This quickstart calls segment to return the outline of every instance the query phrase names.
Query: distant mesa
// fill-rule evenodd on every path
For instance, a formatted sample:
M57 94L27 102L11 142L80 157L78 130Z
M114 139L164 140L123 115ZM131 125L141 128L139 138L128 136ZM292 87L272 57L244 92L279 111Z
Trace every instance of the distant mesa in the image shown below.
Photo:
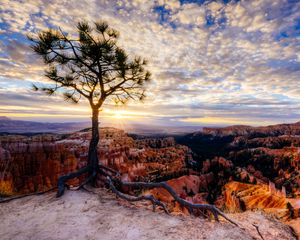
M0 116L0 121L10 121L13 120L5 116Z
M297 123L285 124L281 124L265 126L255 127L244 125L236 125L220 128L212 128L204 127L202 133L207 134L209 134L215 136L240 136L259 137L270 136L291 135L300 135L300 122L295 122Z
M66 133L83 130L81 131L89 130L91 124L88 120L83 122L43 122L31 121L19 120L11 119L5 116L0 116L0 135L15 134L26 134L30 135L38 133ZM178 135L181 134L185 134L196 131L200 128L199 127L189 126L170 126L166 127L165 125L154 125L134 123L126 123L126 126L122 126L123 129L130 133L135 134L146 136L164 136L170 134ZM101 122L101 127L120 127L118 124L114 125L114 123L108 122Z
M0 116L0 134L17 133L21 134L26 133L62 133L80 130L89 126L89 123L85 122L72 122L56 123L40 122L30 121L14 120L9 118L5 116Z

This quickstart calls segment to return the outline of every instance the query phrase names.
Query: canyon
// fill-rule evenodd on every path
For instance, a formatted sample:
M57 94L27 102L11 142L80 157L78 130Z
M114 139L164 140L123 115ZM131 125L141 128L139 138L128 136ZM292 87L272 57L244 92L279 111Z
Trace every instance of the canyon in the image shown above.
M157 136L144 136L133 134L128 134L123 130L112 128L100 128L100 142L98 147L99 161L104 165L120 171L121 179L127 181L165 181L172 186L180 197L192 203L207 203L214 204L227 213L239 213L247 211L261 211L291 226L299 236L300 196L300 123L284 124L264 127L234 126L222 128L205 128L200 132L194 132L189 134ZM58 177L86 166L89 142L91 135L90 128L72 133L58 134L40 134L31 136L19 135L6 135L0 136L0 197L5 197L48 190L56 186ZM174 214L180 214L189 215L189 211L174 202L171 196L163 189L151 189L137 194L151 194L167 204L167 208ZM67 182L70 187L77 186L84 177ZM193 212L197 215L208 215L204 212ZM137 193L127 189L122 189L129 193Z
M89 142L91 138L91 132L87 130L68 134L45 134L28 137L19 135L0 136L0 195L5 196L44 191L56 186L58 177L76 170L83 167L87 164L87 157ZM132 181L142 180L144 181L167 178L171 178L186 173L185 162L191 158L188 147L176 144L173 138L167 138L148 140L135 140L127 135L124 131L112 128L102 128L100 131L100 141L98 149L99 161L104 165L115 169L119 171L123 180ZM74 179L67 183L71 186L79 185L80 179Z

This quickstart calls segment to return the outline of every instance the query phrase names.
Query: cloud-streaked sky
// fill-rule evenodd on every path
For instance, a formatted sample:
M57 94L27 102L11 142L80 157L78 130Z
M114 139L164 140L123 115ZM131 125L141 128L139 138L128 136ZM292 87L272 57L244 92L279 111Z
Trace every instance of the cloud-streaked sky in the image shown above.
M70 32L74 31L77 21L85 19L91 21L100 19L105 20L113 27L120 31L120 44L132 55L139 55L148 59L153 81L148 86L148 96L144 103L130 102L127 106L116 107L109 103L105 105L101 114L107 122L112 116L119 121L136 121L149 124L179 125L242 124L261 125L300 121L300 0L223 0L219 1L203 0L82 0L25 0L21 1L7 0L0 0L0 115L13 118L43 121L87 121L90 115L87 103L83 102L77 106L63 101L60 95L49 97L40 93L32 92L30 87L32 83L41 83L47 80L43 76L44 65L30 49L26 34L44 29L61 27L65 31Z

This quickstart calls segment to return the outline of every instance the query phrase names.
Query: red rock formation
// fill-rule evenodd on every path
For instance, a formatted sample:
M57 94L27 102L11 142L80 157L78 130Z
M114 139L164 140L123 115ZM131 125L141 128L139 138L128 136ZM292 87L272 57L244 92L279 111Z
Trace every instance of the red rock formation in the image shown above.
M235 136L264 135L269 136L290 135L300 135L300 122L296 122L298 123L290 124L282 124L274 125L259 127L254 127L243 125L237 125L221 128L203 128L203 133L206 134L210 134L214 136L226 136L230 135Z
M0 137L0 194L10 195L16 193L23 193L46 190L56 185L58 177L78 169L86 165L89 142L91 134L88 130L67 135L39 135L31 137L19 136L4 136ZM100 128L100 143L98 147L99 160L102 164L116 169L120 171L123 179L130 181L135 180L152 180L159 176L168 176L184 170L186 156L189 152L187 147L175 145L173 140L169 138L165 140L160 139L161 145L157 148L152 148L148 146L146 141L141 149L140 142L136 143L133 139L127 136L124 131L112 128ZM67 183L71 185L78 185L81 179L75 179ZM154 147L153 142L150 142Z
M207 160L203 162L203 166L202 171L204 173L210 172L212 169L213 168L217 167L221 169L229 169L233 167L233 163L229 160L226 159L222 157L216 157L211 160Z
M224 190L222 195L223 201L218 200L218 206L224 208L230 212L236 212L243 211L247 210L260 209L273 214L285 221L289 220L292 218L288 203L291 204L293 218L298 216L300 208L300 199L287 198L285 194L284 190L276 189L274 184L270 183L269 185L263 184L259 184L255 185L236 182L230 182L224 186Z
M167 180L167 184L171 186L180 197L185 198L189 195L194 195L199 192L200 184L200 180L199 176L191 175L187 176L183 176L176 179L172 179L168 181ZM157 188L146 192L146 193L150 193L155 197L160 200L167 203L171 203L173 202L173 198L169 193L169 192L162 188Z
M262 181L266 183L270 180L274 182L277 186L281 186L285 185L289 193L300 196L299 185L300 187L300 155L299 148L293 146L291 147L285 147L277 149L272 149L264 147L261 147L249 149L245 149L232 153L237 163L243 165L246 163L248 164L247 171L251 173L258 181Z

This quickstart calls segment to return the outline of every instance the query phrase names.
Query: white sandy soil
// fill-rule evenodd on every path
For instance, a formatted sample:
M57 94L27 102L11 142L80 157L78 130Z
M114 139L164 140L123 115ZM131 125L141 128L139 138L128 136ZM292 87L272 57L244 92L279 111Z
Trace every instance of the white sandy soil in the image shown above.
M183 240L187 239L192 240L198 240L205 239L209 240L226 239L262 239L253 224L259 226L259 230L265 240L288 239L296 239L292 234L289 228L278 221L257 212L249 212L238 214L232 214L229 216L239 223L241 227L236 227L231 224L224 221L219 223L189 216L181 216L167 215L161 211L153 212L149 209L152 207L145 203L131 204L117 198L107 190L103 189L97 189L95 194L82 191L66 191L65 195L57 200L54 192L39 196L32 196L0 204L0 239L3 240L42 240L77 239L82 240L86 239L93 240L152 240L156 239L163 240Z

